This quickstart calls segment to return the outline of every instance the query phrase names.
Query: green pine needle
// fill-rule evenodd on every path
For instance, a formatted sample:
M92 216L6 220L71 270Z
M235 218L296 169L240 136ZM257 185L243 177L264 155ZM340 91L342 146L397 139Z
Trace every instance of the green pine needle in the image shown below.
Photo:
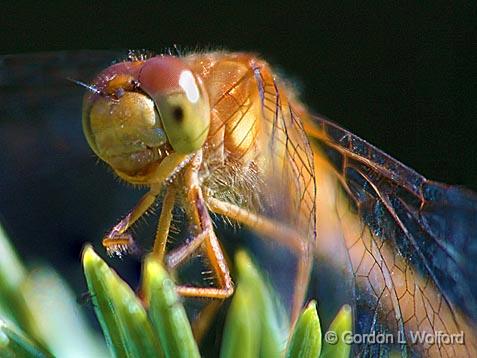
M326 340L323 346L321 357L344 358L349 357L351 348L350 344L344 342L342 338L347 334L351 333L352 327L352 318L351 307L348 305L344 305L340 310L330 325L327 333L334 332L333 337L337 337L335 342L334 339L332 344L330 339Z
M92 296L95 311L112 354L121 357L142 357L162 355L159 341L155 335L151 324L141 303L129 286L123 281L117 275L94 251L91 246L87 246L83 253L83 266L89 290Z
M176 292L174 284L163 267L155 260L151 257L146 259L144 274L144 289L146 296L146 300L149 301L149 314L156 333L160 337L166 357L200 357L199 350L192 334L192 331L184 308L180 302Z
M320 323L316 309L316 302L312 300L302 313L297 321L287 354L287 357L295 357L299 358L314 357L319 357L321 350L321 332Z
M25 334L12 324L0 320L0 357L17 357L34 358L32 357L41 358L52 357L52 356Z
M200 357L199 350L181 299L177 296L174 283L160 263L151 257L145 258L141 300L126 282L122 280L90 246L86 246L83 253L83 268L93 305L111 356L118 357ZM104 343L98 342L98 335L87 323L83 313L84 308L75 302L74 295L56 273L48 267L40 267L31 272L23 266L0 227L0 319L0 357L72 357L76 356L105 357L107 353ZM309 304L299 317L290 340L287 315L277 296L245 252L238 252L235 262L237 271L236 290L228 310L220 347L220 357L300 357L349 357L351 347L339 339L334 345L322 340L320 324L314 300ZM351 309L344 305L329 328L339 336L344 332L351 331Z

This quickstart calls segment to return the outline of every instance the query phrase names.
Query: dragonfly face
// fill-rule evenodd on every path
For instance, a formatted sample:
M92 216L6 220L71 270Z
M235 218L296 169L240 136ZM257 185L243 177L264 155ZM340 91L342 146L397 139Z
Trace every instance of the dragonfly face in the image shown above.
M195 79L191 71L178 59L171 57L157 57L146 61L124 62L111 66L97 77L93 85L94 91L86 96L83 109L83 127L88 142L97 155L106 162L120 175L131 177L139 176L143 178L157 166L167 154L168 148L181 153L191 153L202 146L207 136L210 118L210 113L207 96L200 82Z
M190 223L191 242L208 247L212 263L223 263L223 258L208 210L243 223L263 237L277 241L299 257L294 302L301 302L312 256L318 266L325 266L353 287L346 300L354 306L356 333L391 333L403 339L390 347L402 353L416 353L431 356L459 355L475 353L475 323L477 319L477 293L472 263L477 257L477 197L466 190L431 182L361 139L323 118L311 115L282 81L275 75L266 62L246 54L208 53L175 58L169 56L119 63L102 72L92 84L95 90L87 93L83 113L83 126L88 142L95 153L112 167L119 176L129 182L149 185L150 190L130 213L108 233L103 243L113 250L131 245L132 238L127 230L155 201L159 194L165 192L161 212L169 212L174 205L184 206ZM221 269L215 271L220 284L215 291L182 286L180 293L184 295L223 298L232 293L232 283L227 270ZM451 334L465 332L465 345L414 344L411 340L414 332ZM183 251L165 255L168 224L164 224L153 251L172 268L188 257ZM356 352L366 355L389 352L390 346L361 344L355 346ZM61 73L64 78L87 79L82 74ZM12 98L2 105L4 117L14 112L8 109ZM92 61L90 76L103 68ZM177 116L178 102L183 115Z

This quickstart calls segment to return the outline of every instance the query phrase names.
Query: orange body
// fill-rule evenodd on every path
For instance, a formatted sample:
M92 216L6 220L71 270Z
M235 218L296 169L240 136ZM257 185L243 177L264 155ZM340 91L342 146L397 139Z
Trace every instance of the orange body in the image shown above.
M204 162L211 176L205 180L205 185L215 192L229 193L227 200L253 212L260 212L260 202L266 197L271 203L277 200L271 196L278 195L282 197L274 216L288 224L302 235L304 240L313 240L315 235L312 216L314 208L313 164L307 140L304 135L300 118L304 108L283 81L274 75L269 65L264 61L250 54L238 53L217 53L193 54L183 59L197 75L202 79L208 94L211 108L211 123L207 140L204 149ZM234 182L224 183L219 182L227 178Z
M211 102L212 118L208 141L211 150L209 155L227 161L239 161L230 167L244 168L252 163L264 171L273 166L282 167L285 160L292 160L296 173L304 173L303 184L309 179L305 174L315 175L316 189L316 215L317 231L315 255L340 269L341 262L337 259L333 263L334 251L339 249L340 240L344 239L358 287L364 289L371 284L374 291L383 293L378 315L398 332L400 323L407 332L417 332L433 335L439 332L452 335L457 341L462 333L466 339L465 344L423 344L418 350L430 356L468 354L475 351L475 338L473 329L459 311L459 307L454 307L444 300L438 289L430 280L422 277L386 243L377 242L370 231L350 205L344 195L339 175L329 164L318 149L314 151L314 169L307 167L307 162L286 154L285 141L290 140L300 142L302 138L288 138L280 121L274 126L275 111L279 101L284 121L292 122L290 106L306 125L311 137L327 136L325 132L313 133L311 117L286 84L274 75L267 63L247 54L216 54L193 55L187 59L196 73L203 78ZM304 194L295 183L287 188L281 188L280 193L288 196L283 203L293 203L300 199L300 216L308 218L313 207L302 198L313 195L311 186L300 186L309 192ZM262 108L260 86L267 87L267 107ZM282 147L270 155L271 140L277 140ZM302 152L296 151L295 156L306 156L306 145ZM292 204L286 215L298 208ZM376 256L381 256L383 261L377 265ZM259 71L263 83L256 77ZM230 153L226 157L223 152Z

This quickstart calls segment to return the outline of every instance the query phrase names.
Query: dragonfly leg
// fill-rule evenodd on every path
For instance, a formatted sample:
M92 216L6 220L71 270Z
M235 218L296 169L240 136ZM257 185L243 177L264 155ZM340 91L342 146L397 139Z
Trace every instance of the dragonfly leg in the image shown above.
M161 212L157 227L153 250L152 254L162 263L164 259L165 250L169 233L171 220L172 220L172 211L174 207L175 203L176 195L176 190L174 186L169 186L166 192L163 200Z
M212 228L196 236L192 241L168 255L165 260L169 269L173 269L186 261L189 256L202 247L204 248L217 280L218 288L207 288L184 286L177 286L177 291L181 296L190 297L202 297L216 299L209 302L205 306L194 320L192 324L193 333L195 338L198 342L203 338L215 316L215 315L221 304L221 299L227 298L233 294L234 288L226 262L224 258L218 241Z
M305 298L312 266L313 258L308 241L296 232L278 222L262 216L252 213L247 210L230 203L219 200L212 197L207 197L207 203L210 210L215 213L229 218L245 225L257 232L276 241L292 250L297 255L298 260L292 311L291 318L294 323L298 315L302 308Z
M234 287L227 264L218 240L214 233L211 229L205 237L202 246L209 261L212 269L216 277L218 287L202 287L180 286L177 287L177 291L181 296L188 297L196 297L220 299L224 299L230 297L234 291Z
M197 251L204 242L206 238L206 236L210 234L206 231L205 231L191 239L188 243L168 254L165 261L167 266L170 270L177 268L181 264L185 262L193 253Z
M160 186L152 186L150 190L142 197L136 205L119 223L115 225L102 241L103 246L107 249L108 252L119 253L130 248L133 244L132 236L126 232L151 206L155 201L160 191Z
M176 268L181 264L185 262L187 258L199 249L203 249L211 265L212 270L215 274L218 286L217 288L208 288L185 286L177 286L177 292L181 295L187 297L198 297L224 299L232 295L234 289L233 284L228 267L218 240L210 224L206 230L195 237L187 244L173 252L167 255L165 261L169 270Z
M183 262L194 252L199 248L204 251L209 261L216 278L217 284L217 288L205 287L177 286L177 291L180 295L188 297L196 297L224 299L232 295L234 289L233 284L227 264L218 240L215 234L210 216L206 207L198 176L198 171L200 167L202 159L202 153L198 152L194 158L185 170L184 177L187 190L187 210L193 225L196 229L197 234L194 239L183 247L166 256L166 263L169 268L173 268Z

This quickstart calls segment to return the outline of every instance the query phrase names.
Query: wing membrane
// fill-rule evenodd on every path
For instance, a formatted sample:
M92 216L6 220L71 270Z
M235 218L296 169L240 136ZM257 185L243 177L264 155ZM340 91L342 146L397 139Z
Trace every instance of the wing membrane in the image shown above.
M264 141L268 146L264 152L272 163L266 182L273 190L268 190L272 195L268 200L273 202L285 197L292 200L285 203L280 202L278 211L273 216L295 228L302 234L305 239L314 240L315 236L316 191L314 175L313 155L301 121L299 115L288 102L288 99L280 96L281 92L275 79L268 73L255 68L255 77L258 84L262 106L263 120L270 125L264 132L264 137L270 139Z
M210 90L212 109L212 125L209 135L209 142L216 145L210 145L207 152L207 163L212 174L206 184L217 198L234 203L251 212L265 216L284 224L295 230L306 239L314 238L315 210L315 192L313 156L308 140L299 117L290 104L283 86L274 76L266 63L248 55L231 53L213 61L202 76ZM224 148L234 148L230 152L224 153Z
M208 168L204 177L204 184L215 198L234 204L252 214L272 220L276 231L272 234L255 231L258 235L266 235L272 245L277 241L294 243L289 246L304 248L303 242L312 243L315 237L315 190L313 154L299 116L290 104L287 91L282 82L274 76L267 63L247 54L227 54L211 64L202 77L209 88L209 99L212 104L212 124L209 134L209 145L205 155ZM272 257L269 249L261 250L260 243L255 243L254 253L263 252L263 262L268 272L277 277L274 281L282 292L286 302L293 293L290 283L294 279L297 266L296 259L306 262L306 257L297 257L277 247Z
M305 128L312 138L316 153L316 176L328 176L332 182L323 182L326 188L334 193L334 198L320 211L329 210L335 211L339 229L347 247L357 290L356 330L360 333L384 332L403 337L404 341L393 346L403 353L418 351L427 355L442 356L474 352L475 348L474 330L477 314L476 272L472 266L477 258L477 195L463 189L434 182L428 180L363 140L322 117L305 119ZM437 344L417 345L412 343L414 332L454 334L465 331L465 346L456 344L437 346ZM365 355L389 349L381 345L357 347ZM320 227L320 214L317 218Z

